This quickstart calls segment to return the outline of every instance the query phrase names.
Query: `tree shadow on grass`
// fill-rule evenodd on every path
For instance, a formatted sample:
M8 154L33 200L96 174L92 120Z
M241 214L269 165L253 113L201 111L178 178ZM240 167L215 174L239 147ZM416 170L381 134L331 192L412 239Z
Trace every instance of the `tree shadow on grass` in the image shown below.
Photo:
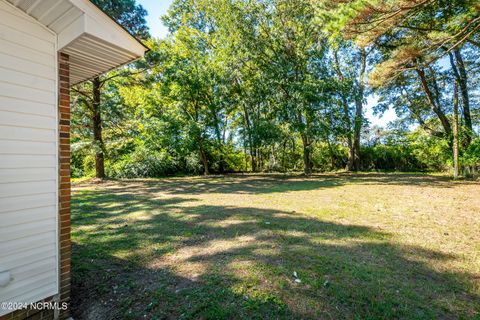
M243 207L196 205L193 199L179 197L157 198L150 196L148 192L138 193L136 189L123 187L117 189L82 191L74 197L72 207L73 237L72 264L73 289L72 302L75 319L255 319L339 319L390 319L475 318L480 309L479 295L474 287L475 275L466 273L442 272L434 269L435 264L460 258L423 248L396 244L388 233L365 226L339 224L306 217L292 212Z
M222 274L207 273L195 278L187 277L176 274L172 268L148 268L138 263L108 255L85 261L78 258L83 252L95 250L95 246L87 245L81 245L73 243L73 254L78 257L73 259L72 296L71 310L75 319L210 319L293 319L299 317L288 309L284 303L269 297L247 297L231 289L242 281L234 277L226 277Z
M417 187L450 188L461 185L480 185L475 182L452 182L451 178L447 176L420 174L397 173L393 174L373 173L363 173L359 174L349 173L339 173L337 174L315 174L310 176L277 174L229 175L206 177L173 178L157 179L144 179L107 181L104 185L114 184L119 188L124 188L128 192L149 193L161 192L169 194L182 195L191 195L207 193L218 193L227 194L231 193L246 194L255 194L278 193L327 189L347 185L393 185ZM77 186L92 186L87 182L83 182Z

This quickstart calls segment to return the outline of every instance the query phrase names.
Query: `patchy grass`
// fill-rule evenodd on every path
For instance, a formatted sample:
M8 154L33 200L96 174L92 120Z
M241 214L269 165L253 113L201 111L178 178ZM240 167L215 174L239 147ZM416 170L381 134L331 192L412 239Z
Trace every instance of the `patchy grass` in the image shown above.
M75 187L72 206L73 234L73 311L75 319L292 319L296 318L329 319L471 319L480 317L480 183L454 182L443 176L399 174L339 174L307 177L274 175L260 175L150 180L113 181L94 185L83 182Z

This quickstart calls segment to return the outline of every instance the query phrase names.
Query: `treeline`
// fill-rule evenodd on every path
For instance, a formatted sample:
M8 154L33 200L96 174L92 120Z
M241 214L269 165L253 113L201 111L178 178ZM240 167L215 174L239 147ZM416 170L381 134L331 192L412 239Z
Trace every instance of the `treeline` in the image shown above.
M356 0L347 2L298 0L175 0L163 20L171 34L163 40L149 38L144 19L145 11L133 1L124 0L115 6L109 1L95 1L132 32L143 38L150 51L144 60L74 88L72 104L72 169L75 176L150 177L182 173L203 174L246 171L302 171L365 170L440 171L452 168L469 173L480 166L479 114L480 28L480 9L477 1L372 1ZM374 94L380 99L374 110L380 114L393 107L399 118L386 129L371 126L365 116L366 100Z

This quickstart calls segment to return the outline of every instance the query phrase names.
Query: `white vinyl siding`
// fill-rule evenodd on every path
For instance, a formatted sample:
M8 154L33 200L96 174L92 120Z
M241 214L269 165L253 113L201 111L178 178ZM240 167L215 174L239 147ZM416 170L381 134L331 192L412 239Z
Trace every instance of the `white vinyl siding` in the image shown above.
M0 287L0 302L35 302L58 293L58 214L57 209L58 193L57 116L56 35L45 28L26 14L10 5L4 0L0 0L0 269L10 270L13 279L6 287ZM13 310L0 310L0 316Z

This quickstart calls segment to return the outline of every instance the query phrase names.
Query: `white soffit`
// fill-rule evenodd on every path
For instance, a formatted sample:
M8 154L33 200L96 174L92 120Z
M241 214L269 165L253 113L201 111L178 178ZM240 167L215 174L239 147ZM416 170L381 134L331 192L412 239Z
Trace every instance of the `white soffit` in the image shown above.
M7 0L12 4L28 14L56 33L58 38L58 51L68 54L70 58L70 79L72 85L86 80L119 66L135 60L141 58L148 49L107 15L88 0Z

